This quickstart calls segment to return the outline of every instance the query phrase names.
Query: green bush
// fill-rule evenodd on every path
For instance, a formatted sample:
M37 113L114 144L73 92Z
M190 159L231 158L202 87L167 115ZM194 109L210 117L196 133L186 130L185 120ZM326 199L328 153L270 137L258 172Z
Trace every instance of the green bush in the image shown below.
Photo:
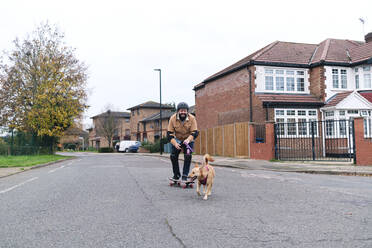
M154 143L142 142L142 147L149 151L151 152L149 153L155 153L160 152L160 140L158 140ZM168 142L167 138L163 138L162 141L162 145L167 144L165 143L169 143Z
M96 151L97 151L96 148L92 147L88 147L87 150L88 151L93 151L91 152Z
M9 145L2 143L0 143L0 155L8 155L9 151Z
M98 152L101 153L113 153L114 151L115 150L111 147L101 147L103 148L99 148Z
M62 146L64 146L64 149L71 150L76 150L76 144L70 143L66 143Z

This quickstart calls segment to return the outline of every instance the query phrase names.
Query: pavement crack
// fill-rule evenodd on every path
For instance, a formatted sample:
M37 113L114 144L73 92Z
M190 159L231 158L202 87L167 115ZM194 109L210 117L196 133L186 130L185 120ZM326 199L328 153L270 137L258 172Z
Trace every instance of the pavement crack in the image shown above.
M165 219L165 220L170 232L175 239L183 246L181 247L185 247L186 248L186 246L180 238L174 233L173 229L168 220L169 219Z
M152 200L144 190L141 186L138 181L132 174L129 169L128 172L131 176L131 177L134 181L136 183L137 187L141 192L144 195L145 199L149 201L151 205L163 215L163 212L154 204ZM165 221L166 224L172 236L180 243L182 247L186 248L186 246L181 239L177 236L173 230L173 229L168 220L166 217L164 217Z

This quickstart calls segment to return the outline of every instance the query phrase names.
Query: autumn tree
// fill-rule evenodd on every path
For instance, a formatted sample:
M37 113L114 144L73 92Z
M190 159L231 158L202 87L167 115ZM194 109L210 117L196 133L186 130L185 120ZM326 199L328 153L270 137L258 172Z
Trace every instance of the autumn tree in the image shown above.
M17 38L14 41L14 49L6 53L0 65L0 126L5 126L10 128L28 132L40 137L48 137L52 139L62 136L65 130L71 126L76 118L87 108L86 102L87 98L86 88L87 78L87 67L75 57L75 50L64 43L64 34L60 32L57 28L46 23L39 26L29 35L25 39L21 40Z

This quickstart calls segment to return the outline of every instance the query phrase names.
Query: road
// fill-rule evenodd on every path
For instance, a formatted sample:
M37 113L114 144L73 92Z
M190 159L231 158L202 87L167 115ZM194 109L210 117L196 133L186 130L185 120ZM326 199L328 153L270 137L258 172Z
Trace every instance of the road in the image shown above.
M211 195L206 202L196 194L195 189L170 188L166 179L171 173L170 161L163 158L126 154L82 154L76 159L29 171L0 179L0 247L163 247L339 247L372 247L372 178L319 175L224 168L215 168L217 174Z

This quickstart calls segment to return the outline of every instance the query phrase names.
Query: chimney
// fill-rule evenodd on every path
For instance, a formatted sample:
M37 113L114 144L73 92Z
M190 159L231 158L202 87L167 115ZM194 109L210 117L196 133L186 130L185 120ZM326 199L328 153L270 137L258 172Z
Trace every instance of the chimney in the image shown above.
M371 32L365 35L365 42L367 43L372 42L372 32Z

